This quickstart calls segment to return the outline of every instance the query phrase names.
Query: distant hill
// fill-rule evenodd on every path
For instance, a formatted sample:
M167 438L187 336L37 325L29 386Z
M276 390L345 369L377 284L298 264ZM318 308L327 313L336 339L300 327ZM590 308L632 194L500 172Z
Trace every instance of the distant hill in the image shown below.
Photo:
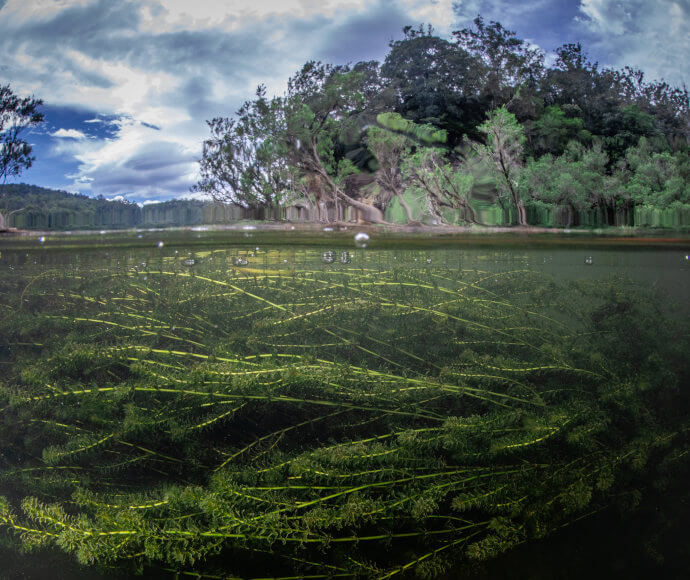
M245 217L242 208L195 200L174 200L142 206L126 200L108 200L101 196L95 197L21 183L0 185L0 211L5 217L5 227L42 230L109 229L140 227L188 226L204 224L227 223Z

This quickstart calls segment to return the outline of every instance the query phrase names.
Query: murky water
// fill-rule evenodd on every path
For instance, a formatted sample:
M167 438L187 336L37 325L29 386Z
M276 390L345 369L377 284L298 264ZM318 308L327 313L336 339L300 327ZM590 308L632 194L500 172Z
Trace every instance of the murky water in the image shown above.
M369 240L355 245L352 232L327 237L282 239L269 233L246 231L229 238L201 233L30 240L0 245L0 549L9 554L11 574L30 576L43 560L47 569L63 551L74 564L72 577L137 573L207 577L503 577L538 578L569 577L557 571L559 558L545 556L534 572L534 550L568 551L571 570L645 570L670 577L685 564L677 533L688 512L690 334L688 296L690 242L620 244L580 238L571 241L477 240ZM569 530L604 533L638 543L639 551L628 559L615 541L611 567L604 554L580 558L599 543ZM21 547L42 549L39 563L23 561Z

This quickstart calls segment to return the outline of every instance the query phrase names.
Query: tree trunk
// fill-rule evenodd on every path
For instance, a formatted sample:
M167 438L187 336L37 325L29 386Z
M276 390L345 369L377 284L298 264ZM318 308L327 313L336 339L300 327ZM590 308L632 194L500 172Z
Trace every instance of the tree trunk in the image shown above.
M464 205L465 221L469 221L471 223L479 225L484 225L483 223L478 221L477 219L475 210L472 208L471 204L468 200Z
M361 211L362 219L363 219L372 223L379 223L383 224L388 223L384 220L382 211L375 207L354 199L349 196L340 188L335 184L325 170L319 169L318 172L328 185L336 198L338 197L341 199L347 204Z
M526 214L526 209L524 205L521 201L517 201L518 211L518 216L520 225L524 226L528 226Z
M410 207L404 199L403 195L401 193L397 192L396 191L396 196L406 213L408 223L414 221Z
M310 169L324 180L332 192L334 200L339 197L345 203L361 211L362 219L373 223L387 224L380 209L354 199L348 195L339 187L334 182L322 164L315 145L312 142L310 161L309 165L311 165Z

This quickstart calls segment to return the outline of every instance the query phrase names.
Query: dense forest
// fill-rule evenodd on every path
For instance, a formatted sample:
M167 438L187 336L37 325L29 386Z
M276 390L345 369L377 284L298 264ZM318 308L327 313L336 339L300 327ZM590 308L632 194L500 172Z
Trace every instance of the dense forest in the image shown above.
M690 226L690 103L687 90L661 81L647 81L640 70L603 68L589 59L581 44L563 44L547 64L546 55L496 22L487 23L479 16L471 28L454 32L449 39L438 37L430 27L405 28L402 40L393 41L383 63L372 61L340 66L308 61L288 82L286 94L269 98L264 85L233 116L208 120L211 136L204 144L200 179L195 189L247 208L297 207L317 221L359 218L371 222L411 222L476 224L607 225Z
M95 198L21 183L0 185L0 206L8 225L22 229L55 230L90 229L97 228L113 229L139 227L187 226L191 225L225 223L246 217L240 207L196 200L184 200L178 199L141 206L126 200L109 200L100 196Z

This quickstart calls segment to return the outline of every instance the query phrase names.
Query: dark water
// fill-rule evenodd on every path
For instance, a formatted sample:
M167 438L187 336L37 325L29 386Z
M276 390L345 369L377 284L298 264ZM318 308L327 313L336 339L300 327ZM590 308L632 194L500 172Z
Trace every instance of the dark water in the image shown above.
M469 578L682 577L688 566L688 416L690 243L571 239L375 239L357 248L350 232L305 237L250 231L225 235L204 232L37 239L0 243L0 448L0 553L6 566L0 577L49 577L57 567L65 578L196 575L200 577L418 577Z

